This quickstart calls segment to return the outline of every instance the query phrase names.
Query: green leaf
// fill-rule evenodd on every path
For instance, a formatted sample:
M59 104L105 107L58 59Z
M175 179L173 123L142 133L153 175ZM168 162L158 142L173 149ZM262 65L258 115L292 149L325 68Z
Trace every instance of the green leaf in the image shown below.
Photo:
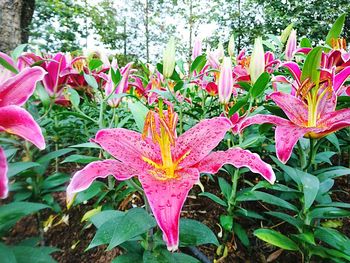
M313 203L317 195L319 189L320 183L317 177L307 173L299 171L298 174L300 178L301 182L303 186L304 200L304 209L305 211L309 209Z
M334 166L332 167L331 167L323 169L318 169L320 170L315 171L315 176L316 174L320 181L323 181L327 179L334 179L334 178L350 174L350 168L348 168L340 166Z
M234 224L233 222L233 231L236 236L238 236L238 237L242 243L245 247L249 247L250 246L250 242L247 234L243 227L239 224L235 222Z
M267 88L270 80L270 76L267 72L263 72L256 81L253 86L250 90L250 95L251 93L252 98L256 98L261 96Z
M79 107L80 101L80 97L77 91L71 88L68 88L67 92L69 97L70 102L72 103L73 107Z
M243 89L248 92L252 89L252 87L249 83L241 81L236 83Z
M86 82L87 82L90 87L91 87L95 90L99 89L98 88L98 84L96 80L92 75L87 75L89 74L84 73L84 78Z
M325 43L331 46L332 40L333 39L337 40L335 39L339 38L340 35L343 29L343 28L345 21L346 14L345 13L341 15L340 15L332 26L332 27L328 33L326 37Z
M222 199L211 193L207 192L202 192L204 193L200 193L199 196L204 196L209 198L215 202L221 205L226 207L227 206L226 202L222 200Z
M90 163L94 161L100 160L100 159L96 157L83 155L74 154L65 158L61 163L67 163L72 162L77 163L86 164Z
M245 105L246 105L249 99L249 95L248 94L244 96L237 100L235 104L230 108L229 112L229 116L231 116L241 108Z
M111 68L110 67L112 80L114 84L114 85L118 85L120 81L122 78L122 76L119 69L116 69L115 71Z
M276 157L272 156L270 156L273 161L290 177L293 181L297 183L297 185L301 185L301 181L298 175L298 170L296 170L296 169L286 165L279 161Z
M125 215L119 218L119 222L116 224L114 224L114 229L111 240L108 245L107 250L109 250L119 245L128 240L144 233L150 229L156 226L156 223L153 217L150 216L144 209L138 208L134 208L125 213ZM90 244L89 247L90 249Z
M324 207L320 208L316 208L310 211L311 212L307 215L308 217L309 222L311 222L311 220L318 219L337 218L345 217L349 217L350 215L350 211L334 207Z
M7 176L10 178L18 174L31 168L40 166L40 164L35 162L17 162L15 163L9 163L8 166L8 171Z
M89 69L92 71L98 68L103 65L103 62L99 59L91 59L89 62Z
M295 237L299 239L303 242L305 242L312 245L316 245L313 233L311 232L303 232L303 233L292 235Z
M70 180L70 176L67 175L63 173L58 173L51 175L46 178L45 179L43 182L42 188L47 190L48 189L54 188L62 185Z
M264 192L256 191L252 191L250 192L246 192L237 196L236 200L240 202L245 201L253 201L260 200L270 204L286 208L296 212L298 211L297 207L296 207L290 203L278 197Z
M149 109L145 106L139 101L134 102L130 101L129 103L128 101L128 106L134 118L139 131L142 132L143 130L145 120L146 116L148 113Z
M188 255L181 253L171 253L168 251L164 249L157 249L159 250L151 251L153 252L147 250L144 252L143 259L143 263L201 263L198 260Z
M204 53L203 55L197 56L194 61L193 61L191 65L190 70L191 73L196 70L198 72L200 72L206 63L207 61L206 56Z
M350 254L350 239L346 236L334 229L322 227L318 227L315 232L315 238L316 238L326 243L332 247L342 251L348 254Z
M112 263L143 263L143 256L139 254L132 253L128 253L119 256L112 261Z
M215 235L210 228L198 221L190 219L180 219L180 245L181 247L192 246L196 246L206 244L213 244L218 246L220 244L219 243Z
M49 255L52 253L56 251L58 251L58 249L49 247L36 247L18 246L14 246L10 248L14 254L16 258L16 262L19 263L53 263L57 262Z
M29 44L22 44L18 46L11 52L11 57L15 60L17 60L21 55L24 51L28 45Z
M333 144L336 148L339 153L340 151L339 141L335 133L330 133L332 134L327 135L325 138Z
M36 90L36 94L37 94L45 109L48 109L50 105L50 99L49 95L43 86L39 83L38 82Z
M11 250L7 246L2 243L0 243L0 254L1 262L4 263L17 263L15 256Z
M227 231L231 231L233 226L233 217L229 215L221 215L220 218L220 225Z
M84 202L89 200L97 195L101 193L102 189L105 185L104 183L98 181L94 181L89 188L83 191L78 193L74 201L74 205L76 205Z
M184 86L184 81L179 81L179 83L178 81L174 87L174 91L176 92L182 89L185 85Z
M232 190L232 186L223 178L222 177L218 177L218 180L221 191L222 192L226 199L226 200L230 200L229 199L231 195Z
M72 148L94 148L98 149L102 148L98 145L94 143L88 142L90 143L85 143L69 146Z
M281 212L267 211L269 212L265 212L265 213L280 219L294 226L298 229L301 230L303 226L303 221L298 218L292 216Z
M315 163L322 163L324 162L329 164L332 165L332 163L330 159L331 158L336 154L336 152L328 151L324 152L321 152L316 154L315 161Z
M274 230L270 229L258 229L254 231L254 235L258 237L260 239L268 243L286 250L290 250L295 251L299 250L297 244L293 241L287 237L280 233Z
M104 223L114 218L118 218L124 215L126 213L116 210L105 210L93 216L89 219L95 226L96 228L100 228Z
M312 46L311 42L308 38L304 37L303 37L300 42L300 47L303 48L312 48Z
M308 78L317 86L319 85L320 73L320 69L319 71L322 53L322 47L314 47L308 54L305 60L305 62L302 70L301 79L302 82Z
M0 57L0 65L4 67L6 69L16 74L18 74L18 70L15 68L4 59Z
M5 205L0 206L0 232L6 231L11 227L20 219L25 216L36 212L42 209L47 208L48 208L48 206L43 204L38 203L24 202L12 202L12 203Z

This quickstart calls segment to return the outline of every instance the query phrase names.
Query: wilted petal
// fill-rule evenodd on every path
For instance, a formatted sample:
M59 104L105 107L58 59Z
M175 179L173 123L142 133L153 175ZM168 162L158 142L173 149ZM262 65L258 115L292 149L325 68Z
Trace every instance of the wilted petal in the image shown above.
M7 161L4 150L0 147L0 199L3 199L7 197L8 193L8 186L7 169L8 171Z
M252 172L261 174L264 178L272 184L274 183L276 178L271 166L263 161L261 159L259 155L243 149L238 147L236 148L231 148L226 151L222 151L214 152L210 154L199 163L197 169L202 173L209 173L213 174L218 172L221 167L225 164L231 164L237 168L248 167Z
M18 74L10 78L6 81L4 83L0 83L0 107L11 105L16 105L21 106L25 104L25 103L35 90L37 82L42 80L46 72L42 68L38 67L34 67L32 68L26 68Z
M292 153L294 147L298 140L302 137L308 132L314 130L311 128L304 128L297 126L293 124L288 124L290 125L281 126L277 126L275 131L276 153L278 158L282 163L286 163L289 159Z
M0 131L4 131L13 134L17 135L31 142L35 145L40 149L45 149L45 141L40 128L31 115L24 109L14 105L9 106L0 107Z
M180 167L188 167L193 165L198 162L210 153L220 142L224 137L226 133L231 127L231 122L226 118L220 117L216 117L211 119L203 120L193 127L181 135L176 141L175 147L173 151L174 161L178 160L183 159L180 163Z
M192 187L199 179L199 173L197 169L183 169L177 172L179 179L166 180L162 181L156 179L151 175L140 175L139 179L142 185L153 213L159 226L163 232L163 238L166 243L169 251L174 251L178 248L179 240L179 223L180 213L189 191Z
M350 66L349 66L343 69L337 74L336 75L334 79L333 88L336 93L339 89L344 83L350 75Z
M98 143L104 149L117 159L133 167L145 167L146 164L141 157L145 157L157 163L161 163L161 156L159 146L154 143L151 139L147 138L143 139L141 134L136 132L121 128L116 128L114 129L104 129L99 131L96 135L94 142Z
M93 162L89 164L83 169L75 173L70 182L67 188L67 196L68 202L73 198L74 194L82 191L88 188L92 183L94 181L99 178L105 178L109 175L113 175L117 180L125 180L139 174L140 172L123 163L116 160L106 160L100 161Z
M291 121L298 125L303 126L307 123L308 117L308 109L306 104L299 99L289 94L288 94L281 92L274 92L268 96L281 108Z

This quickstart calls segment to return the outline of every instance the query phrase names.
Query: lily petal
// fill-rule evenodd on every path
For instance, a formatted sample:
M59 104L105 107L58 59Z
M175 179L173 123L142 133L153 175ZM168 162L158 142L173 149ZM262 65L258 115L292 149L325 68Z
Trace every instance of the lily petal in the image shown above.
M242 120L235 128L234 131L241 132L247 127L254 124L261 124L268 123L276 125L287 125L292 123L288 120L277 116L271 115L255 114L257 115L252 116Z
M0 146L0 199L3 199L7 197L8 193L8 183L7 172L8 168L7 164L7 160L3 149Z
M304 103L299 99L292 95L281 92L274 92L268 96L285 112L285 113L292 122L301 126L303 126L307 123L308 117L308 109L306 104Z
M37 82L42 80L46 72L42 68L38 67L31 68L26 68L18 74L10 78L6 81L0 85L0 107L11 105L16 105L21 106L25 104L25 103L35 90Z
M174 161L178 160L183 159L178 166L182 167L189 167L193 165L201 160L211 152L220 142L224 137L226 133L231 127L231 122L227 118L221 117L217 117L211 119L203 120L193 127L184 133L176 140L175 144L176 144L173 151Z
M281 64L280 67L284 67L288 69L292 75L294 79L295 80L297 81L299 86L301 85L300 81L301 75L301 71L298 64L294 62L286 62Z
M166 243L168 250L173 251L177 250L179 243L179 225L180 213L189 191L192 187L199 179L199 174L198 169L183 169L176 172L180 179L177 179L161 181L156 179L150 175L140 175L139 178L144 190L153 213L159 226L163 232L163 238Z
M346 127L350 126L350 109L341 109L343 110L334 111L326 114L321 117L318 121L318 125L322 127L326 127L326 130L323 132L319 132L318 135L320 137L336 131Z
M45 141L40 128L31 115L24 109L18 106L12 105L10 106L0 107L0 131L4 131L13 134L17 135L31 142L35 145L40 149L45 149Z
M140 174L140 172L128 166L123 163L116 160L106 160L100 161L93 162L89 164L83 169L75 173L70 182L67 188L67 196L68 202L71 201L75 193L82 191L88 188L92 183L92 182L98 178L105 178L109 175L113 175L117 180L126 180L136 175Z
M339 89L344 83L350 75L350 66L349 66L343 69L337 74L336 75L334 79L333 88L336 93Z
M231 164L237 168L248 167L252 172L261 174L264 178L272 184L274 183L276 179L275 174L271 166L263 161L258 154L236 147L237 148L232 148L225 151L220 151L214 152L210 154L199 163L197 168L200 173L217 173L221 167L225 164Z
M154 143L150 138L143 139L141 134L136 132L121 128L117 128L113 129L104 129L99 131L96 135L94 142L98 143L104 149L117 159L131 166L137 168L142 167L141 169L145 168L146 163L141 157L145 157L157 163L161 163L161 156L159 146Z
M314 130L311 128L303 128L293 124L288 124L290 125L278 126L277 126L275 131L276 153L278 158L282 163L286 163L289 159L292 153L294 147L298 140L302 137L308 132Z

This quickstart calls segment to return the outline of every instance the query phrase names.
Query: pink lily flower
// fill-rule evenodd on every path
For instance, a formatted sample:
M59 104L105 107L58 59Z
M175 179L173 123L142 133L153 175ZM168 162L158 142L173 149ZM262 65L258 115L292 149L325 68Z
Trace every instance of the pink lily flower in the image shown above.
M137 176L141 183L155 218L163 233L163 238L169 250L174 251L179 247L179 223L180 213L187 196L194 184L198 182L200 173L217 173L224 164L231 164L237 167L248 167L252 171L260 174L272 184L275 180L275 175L270 165L263 162L258 155L239 148L233 148L226 151L211 152L220 142L231 127L231 123L227 118L219 117L202 121L178 137L176 133L177 115L169 104L168 111L156 113L152 111L148 113L145 123L143 134L121 128L99 130L93 142L98 144L115 158L91 163L81 170L75 173L67 189L67 200L72 200L74 194L88 188L94 180L112 175L118 180L125 180Z
M40 128L33 118L25 109L21 108L33 93L37 82L43 79L46 73L41 67L24 68L20 73L16 74L0 66L0 132L5 132L19 136L31 142L40 149L45 149L45 141ZM8 194L7 164L4 152L0 146L0 198L6 198ZM12 67L16 68L15 64L10 57L5 54L0 52L0 57L9 63Z
M121 69L121 72L122 78L116 88L113 82L111 73L110 71L108 75L104 74L106 78L106 82L104 87L106 95L107 97L113 93L116 95L120 94L125 93L128 87L128 81L131 67L133 63L128 63L125 67ZM121 98L113 98L113 95L112 96L112 98L109 99L107 103L112 107L118 107L119 104L121 100Z
M300 137L320 138L345 127L350 126L350 109L335 110L337 101L337 93L341 90L345 81L350 75L350 66L345 68L336 75L334 69L330 72L326 69L321 69L320 80L320 84L317 86L308 79L301 81L301 71L296 63L292 62L283 63L283 66L287 67L294 77L294 81L290 82L285 78L278 78L277 81L288 82L292 84L292 90L291 94L287 94L277 91L268 96L282 109L289 119L289 120L276 116L259 114L245 119L239 124L237 129L241 132L245 128L253 124L270 123L276 125L275 138L277 156L281 162L286 163L289 159L292 153L294 147Z

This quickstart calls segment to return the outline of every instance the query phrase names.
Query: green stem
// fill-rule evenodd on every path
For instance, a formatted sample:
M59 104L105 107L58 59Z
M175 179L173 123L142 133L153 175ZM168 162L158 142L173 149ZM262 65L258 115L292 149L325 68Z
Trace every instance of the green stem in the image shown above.
M239 174L239 169L236 169L232 178L232 188L230 197L228 203L228 214L231 215L232 215L235 207L236 201L236 196L238 180L240 173Z
M99 115L98 124L100 129L104 128L104 115L105 105L104 101L101 101L100 107L100 111Z
M310 147L309 152L308 162L306 164L303 168L304 171L308 171L307 170L311 165L313 161L314 157L314 154L315 140L311 138L309 139L310 143Z
M300 166L303 170L303 167L307 166L306 165L306 157L305 152L302 148L300 141L297 142L298 149L300 160Z

